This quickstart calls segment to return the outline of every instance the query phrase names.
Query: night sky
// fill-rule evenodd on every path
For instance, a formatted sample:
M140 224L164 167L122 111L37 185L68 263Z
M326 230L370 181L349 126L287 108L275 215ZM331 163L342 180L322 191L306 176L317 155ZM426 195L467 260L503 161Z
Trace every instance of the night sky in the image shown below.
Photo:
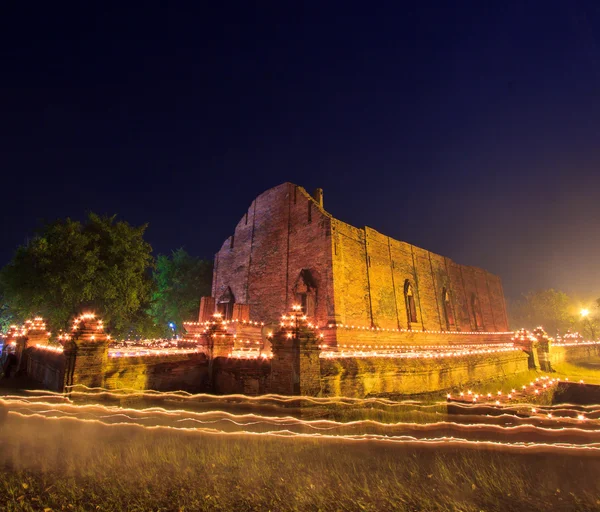
M324 190L325 209L336 217L357 226L369 226L391 236L501 275L509 298L532 289L552 287L580 294L600 295L600 1L544 1L410 2L266 2L248 3L196 2L186 9L178 2L140 3L138 8L82 2L65 9L55 2L4 2L0 10L0 157L3 221L0 264L8 262L16 246L25 242L42 221L63 217L82 218L87 211L117 215L133 224L149 223L147 238L158 255L182 246L195 255L212 258L258 193L286 181Z

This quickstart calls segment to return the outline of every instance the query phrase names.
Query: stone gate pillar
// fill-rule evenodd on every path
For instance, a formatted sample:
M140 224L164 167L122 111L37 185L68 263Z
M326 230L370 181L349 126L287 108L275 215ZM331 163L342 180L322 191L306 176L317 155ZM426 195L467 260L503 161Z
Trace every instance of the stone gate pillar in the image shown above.
M103 322L90 312L80 316L74 320L71 338L65 345L66 366L65 379L65 386L81 385L89 387L104 387L104 376L108 359L108 346L109 338L104 331Z
M23 326L12 325L9 329L5 337L3 350L1 360L2 364L6 364L5 369L8 373L7 377L16 375L19 370L22 357L27 345L26 328ZM14 363L7 360L10 358L14 357ZM8 355L12 353L12 357Z
M208 383L210 392L215 389L215 361L219 358L228 358L232 351L234 346L234 340L233 335L228 331L227 326L223 321L219 314L213 314L212 319L205 323L205 330L201 337L201 342L199 345L200 350L207 356L208 362Z
M307 327L305 317L300 313L294 311L289 315L284 316L281 328L273 337L272 342L271 379L271 393L286 395L317 396L321 394L320 352L319 340L313 329Z
M551 365L549 351L550 353L551 342L550 338L545 331L541 328L537 328L533 331L533 335L537 339L537 343L536 350L539 367L542 371L549 372L553 371Z
M42 317L37 317L32 320L27 320L24 325L24 335L19 337L16 341L16 353L18 360L18 373L21 374L28 372L28 361L29 349L39 345L45 346L49 344L50 333L46 329L46 325Z

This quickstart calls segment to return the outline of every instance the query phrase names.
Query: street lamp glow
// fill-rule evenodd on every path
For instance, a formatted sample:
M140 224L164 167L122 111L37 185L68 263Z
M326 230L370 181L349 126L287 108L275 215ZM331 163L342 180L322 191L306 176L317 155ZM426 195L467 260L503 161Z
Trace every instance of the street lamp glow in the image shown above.
M585 308L583 309L581 309L580 313L582 317L587 317L589 314L589 310Z

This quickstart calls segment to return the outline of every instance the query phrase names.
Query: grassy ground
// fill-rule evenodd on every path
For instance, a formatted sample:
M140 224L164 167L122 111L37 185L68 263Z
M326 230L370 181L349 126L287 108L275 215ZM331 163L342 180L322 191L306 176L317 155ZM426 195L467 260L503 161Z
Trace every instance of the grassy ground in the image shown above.
M587 361L583 361L575 363L562 363L553 365L553 369L557 372L555 373L562 378L567 377L572 381L578 382L581 378L586 383L600 385L600 360L596 357Z
M12 510L195 511L213 510L332 511L344 510L389 511L581 511L600 510L600 461L598 457L466 448L462 447L429 447L390 443L220 434L210 435L164 428L151 429L138 426L112 426L74 420L55 420L11 415L0 423L0 510ZM386 421L435 421L444 411L435 406L428 411L374 409L364 410L341 406L327 412L327 416L346 421L368 418ZM557 366L553 375L600 384L600 374L594 361L576 365L565 363ZM473 391L484 393L520 387L544 373L533 372L473 385ZM324 414L316 407L309 413L317 417Z
M151 429L134 426L110 426L73 420L23 419L10 415L0 429L4 441L0 462L0 503L4 503L4 510L132 510L200 510L264 511L345 510L509 511L592 510L600 509L600 459L549 454L525 454L470 449L413 447L383 443L236 435L210 435L164 429Z
M530 370L526 372L517 374L509 375L499 378L472 384L451 390L451 394L455 396L461 391L466 391L470 389L475 393L486 394L491 392L494 396L497 391L501 391L505 394L509 392L513 389L520 390L522 385L527 385L532 381L539 377L546 376L563 379L567 378L572 382L577 382L582 378L586 384L600 384L600 358L594 358L589 361L573 363L562 363L553 365L553 372L544 372L536 370ZM529 395L522 400L515 401L525 401L539 403L552 403L552 393L547 393L537 397ZM441 394L436 396L441 399Z

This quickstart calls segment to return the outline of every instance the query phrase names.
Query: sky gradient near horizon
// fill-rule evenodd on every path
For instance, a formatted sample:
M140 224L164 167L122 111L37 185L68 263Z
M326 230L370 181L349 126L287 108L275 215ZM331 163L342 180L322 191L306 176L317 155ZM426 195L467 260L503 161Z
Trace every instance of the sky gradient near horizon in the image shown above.
M553 1L426 2L405 6L399 2L353 3L232 2L224 5L144 3L144 7L75 4L67 9L53 3L39 6L14 2L4 6L0 15L2 78L0 85L0 161L3 179L3 232L0 261L3 265L43 221L62 217L83 218L86 211L118 215L133 224L149 223L147 238L158 254L184 246L191 254L212 258L257 194L288 180L311 190L323 187L325 208L334 216L356 226L367 225L390 236L500 275L509 298L536 288L555 288L590 297L600 296L600 200L600 3L594 1Z

